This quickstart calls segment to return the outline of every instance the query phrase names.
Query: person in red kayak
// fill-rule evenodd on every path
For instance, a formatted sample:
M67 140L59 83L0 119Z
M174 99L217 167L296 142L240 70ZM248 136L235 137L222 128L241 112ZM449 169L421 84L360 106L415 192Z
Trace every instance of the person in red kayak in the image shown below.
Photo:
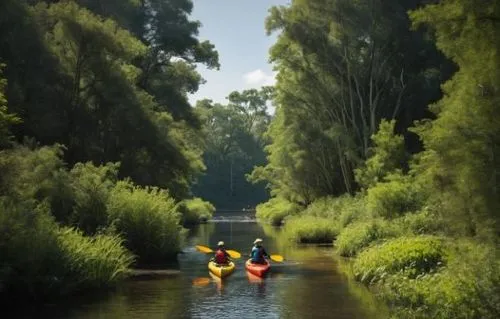
M225 245L223 241L219 241L217 245L218 247L215 253L213 260L216 264L221 265L228 264L230 261L230 257L225 248Z
M254 245L251 251L251 261L252 263L261 264L265 264L266 262L265 258L264 257L270 258L266 251L262 245L263 240L259 238L258 238L254 241Z

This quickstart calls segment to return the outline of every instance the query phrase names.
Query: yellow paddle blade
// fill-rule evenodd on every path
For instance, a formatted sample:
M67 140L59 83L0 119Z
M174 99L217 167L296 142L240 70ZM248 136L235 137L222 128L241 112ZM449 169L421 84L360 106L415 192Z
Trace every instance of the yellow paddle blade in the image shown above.
M214 251L208 247L200 245L197 245L195 246L198 251L205 253L211 253Z
M193 286L201 287L202 286L208 285L210 282L211 281L210 278L202 277L197 278L193 279Z
M283 256L279 255L272 255L270 256L271 260L272 260L276 262L283 262L284 259Z
M227 252L230 256L232 258L237 259L241 257L241 254L238 252L234 250L227 250Z

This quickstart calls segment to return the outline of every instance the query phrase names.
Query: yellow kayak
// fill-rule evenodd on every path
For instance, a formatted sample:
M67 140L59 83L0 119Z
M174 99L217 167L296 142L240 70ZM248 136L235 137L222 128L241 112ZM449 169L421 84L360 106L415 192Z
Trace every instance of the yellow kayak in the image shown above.
M220 278L223 278L231 274L235 269L235 265L232 261L228 263L230 264L224 265L219 265L212 261L208 262L208 267L211 273L215 275Z

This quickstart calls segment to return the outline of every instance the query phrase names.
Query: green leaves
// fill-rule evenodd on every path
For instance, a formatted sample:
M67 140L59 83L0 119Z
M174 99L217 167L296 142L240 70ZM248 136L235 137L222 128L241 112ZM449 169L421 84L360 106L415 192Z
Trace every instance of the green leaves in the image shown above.
M496 72L488 72L500 68L498 38L500 34L497 20L500 15L500 6L493 1L477 8L473 1L443 1L435 5L430 5L411 14L416 26L424 24L434 30L437 46L458 64L460 70L443 87L446 96L432 107L432 111L438 116L435 121L421 125L417 131L423 140L427 150L421 156L418 168L428 183L432 183L435 194L448 198L444 203L446 215L452 220L468 225L469 232L487 234L490 229L498 229L498 215L494 213L500 205L497 192L498 186L498 170L500 166L498 159L499 113L497 106L500 100L499 90L500 78ZM497 226L491 226L493 221Z
M242 208L253 205L267 198L263 185L251 185L245 180L245 175L251 172L254 166L263 164L265 160L264 148L265 140L263 135L270 121L270 117L266 110L273 92L271 87L264 87L259 90L253 89L240 92L232 92L228 97L229 105L214 104L209 100L203 100L198 102L196 110L203 123L203 141L205 153L204 158L207 168L206 175L200 178L199 183L192 189L195 194L209 200L217 207L225 207L233 209Z
M10 131L9 129L11 125L15 124L20 122L20 120L17 116L8 113L7 105L7 101L4 94L7 82L2 76L4 65L0 64L0 149L8 145L11 139Z
M375 134L382 119L399 121L398 131L403 131L412 123L413 119L421 117L428 101L435 96L440 84L436 82L429 83L429 79L422 74L428 66L421 63L422 55L430 58L429 66L439 66L443 59L423 40L420 34L412 34L409 28L410 24L406 11L414 7L416 3L403 4L397 1L359 1L323 0L319 1L294 1L289 7L273 7L265 24L268 32L281 31L277 42L270 51L271 59L279 72L276 88L275 103L279 109L267 134L273 143L267 148L269 164L266 171L275 179L270 181L275 192L293 200L308 203L319 197L344 193L353 193L357 188L353 172L369 155L371 144L370 137ZM423 94L418 90L424 86L431 87L428 94Z
M3 1L0 10L1 59L9 64L6 75L10 81L7 94L10 100L9 112L22 115L23 124L15 128L16 137L30 136L44 144L60 143L66 145L65 160L71 165L80 162L121 162L119 175L132 177L140 185L154 184L171 189L171 193L179 199L188 196L190 184L204 168L197 134L200 123L188 102L187 93L196 91L202 79L195 69L195 63L205 63L214 68L218 67L218 57L213 45L206 41L201 42L196 39L199 22L188 20L193 4L189 1L156 0L147 3L131 0L126 2L85 0L44 3L36 1L33 7L24 1ZM2 110L2 140L6 113ZM15 29L8 27L15 21L20 21ZM11 123L15 118L7 117Z
M394 134L395 125L395 121L387 121L383 120L380 124L378 132L372 136L372 140L375 146L371 149L372 156L368 158L362 167L355 170L356 181L365 189L373 186L378 182L382 182L387 175L402 169L405 161L405 157L404 140L402 136Z

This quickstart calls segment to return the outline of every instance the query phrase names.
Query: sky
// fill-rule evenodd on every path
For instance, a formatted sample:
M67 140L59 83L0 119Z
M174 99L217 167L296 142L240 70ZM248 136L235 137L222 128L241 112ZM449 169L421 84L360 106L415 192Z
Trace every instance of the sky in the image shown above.
M275 81L275 74L269 61L269 49L276 40L276 35L267 36L264 27L269 8L275 5L286 5L291 0L193 0L194 8L191 16L192 20L199 20L202 24L199 34L200 41L208 40L215 45L216 49L219 53L220 70L208 70L202 66L198 66L198 71L207 82L201 85L199 91L188 98L193 105L199 100L206 98L211 99L215 102L225 103L228 95L233 91L254 88L259 88L264 85L273 85Z

